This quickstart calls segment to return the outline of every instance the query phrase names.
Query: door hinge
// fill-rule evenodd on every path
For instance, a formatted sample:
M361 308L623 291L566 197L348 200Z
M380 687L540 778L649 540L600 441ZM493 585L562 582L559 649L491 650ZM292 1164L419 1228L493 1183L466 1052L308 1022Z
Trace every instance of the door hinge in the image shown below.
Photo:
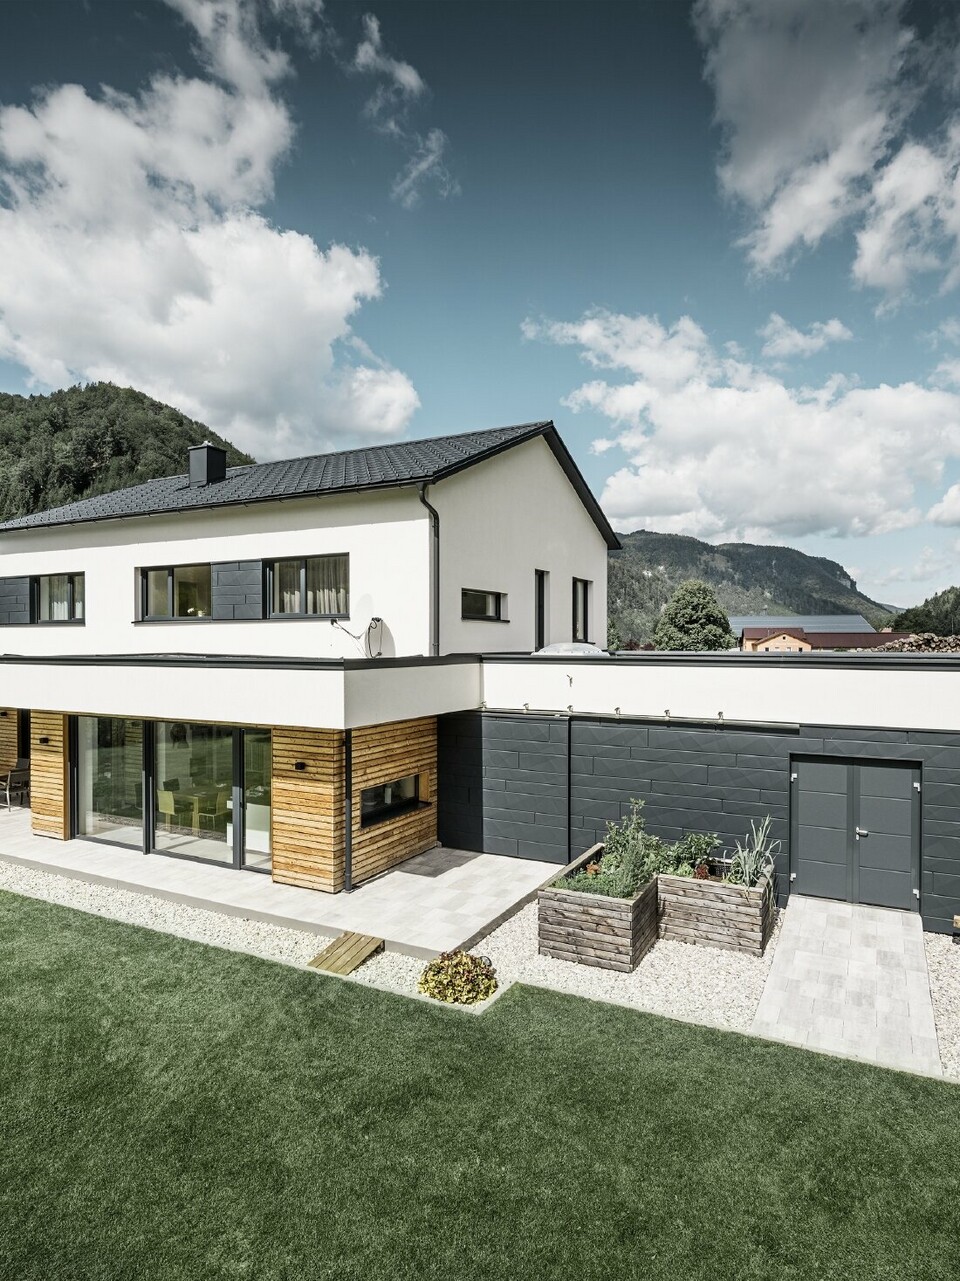
M916 887L912 892L914 897L918 899L920 898L920 890Z
M798 772L792 772L790 776L791 782L795 782L798 778Z
M918 780L913 783L913 786L918 793L922 792L921 791L921 784Z
M795 881L797 878L797 873L795 872L791 872L789 878L791 882Z

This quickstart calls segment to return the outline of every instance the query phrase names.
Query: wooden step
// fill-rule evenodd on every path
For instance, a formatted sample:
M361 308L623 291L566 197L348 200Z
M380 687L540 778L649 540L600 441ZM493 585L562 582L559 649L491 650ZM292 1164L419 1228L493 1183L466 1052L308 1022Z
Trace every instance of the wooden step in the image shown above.
M384 944L384 939L353 932L344 932L335 939L322 951L307 963L310 967L330 973L344 975L352 973L367 959L382 948Z

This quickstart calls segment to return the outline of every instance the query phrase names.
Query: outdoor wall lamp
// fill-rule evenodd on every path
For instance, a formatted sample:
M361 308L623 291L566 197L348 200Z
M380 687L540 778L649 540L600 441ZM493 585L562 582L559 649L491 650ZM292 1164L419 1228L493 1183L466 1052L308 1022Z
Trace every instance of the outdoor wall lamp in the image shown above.
M40 736L38 739L39 744L44 745L48 745L50 741L49 736Z
M301 761L297 761L294 765L294 769L299 772L305 771L307 767L306 762Z
M4 710L0 710L0 718L5 718L9 715L6 709L2 709Z

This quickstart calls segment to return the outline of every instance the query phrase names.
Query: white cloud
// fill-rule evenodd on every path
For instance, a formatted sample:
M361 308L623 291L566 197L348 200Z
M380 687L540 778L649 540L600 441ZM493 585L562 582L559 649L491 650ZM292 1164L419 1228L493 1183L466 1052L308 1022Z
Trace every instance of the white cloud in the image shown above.
M94 97L75 84L49 88L29 107L0 107L0 182L7 195L0 212L0 354L25 366L36 385L57 386L74 380L110 378L178 405L261 457L325 448L361 437L397 435L420 403L409 378L352 347L350 321L365 301L379 297L382 288L377 260L364 250L335 245L323 251L307 235L274 227L257 211L272 194L274 173L290 147L295 127L276 87L291 70L286 54L265 44L248 0L171 0L194 29L207 79L158 74L134 97L105 88ZM306 0L274 0L275 12L292 14L303 31L323 8Z
M924 546L913 565L894 567L884 573L872 575L870 579L872 586L882 588L892 584L924 582L955 568L957 564L958 543L954 542L948 548L936 549L929 545Z
M824 322L815 322L804 332L792 326L779 314L772 312L767 323L758 333L765 339L761 353L763 357L776 361L787 360L795 356L807 357L821 351L831 342L851 340L853 334L837 317Z
M716 117L725 138L719 174L722 189L746 207L752 224L742 242L756 271L775 270L844 225L855 233L854 282L884 291L890 306L921 273L937 273L944 289L960 284L960 214L956 194L960 155L960 115L953 106L945 112L935 92L956 99L957 83L940 73L959 57L955 35L947 38L941 28L926 46L905 22L906 0L735 0L697 0L695 25L706 52L705 73L715 92ZM905 127L921 101L943 117L924 141L907 135Z
M413 208L419 203L422 187L431 182L441 197L459 194L459 185L448 169L445 160L450 141L441 129L432 127L424 137L409 124L410 106L427 94L427 86L417 70L408 63L388 55L384 47L379 20L373 15L368 14L363 17L364 38L358 45L351 65L354 72L377 77L380 81L365 105L364 114L377 131L397 141L409 154L409 160L391 185L391 197L405 208Z
M719 354L703 329L687 316L668 328L653 317L594 311L574 323L525 321L524 335L578 348L584 362L617 376L587 380L563 400L572 411L596 411L618 428L617 441L630 461L608 478L601 500L609 516L620 529L646 527L716 539L772 540L818 533L845 537L904 529L922 520L917 487L941 483L945 460L960 457L960 395L910 382L863 389L835 375L817 386L794 388L743 358Z

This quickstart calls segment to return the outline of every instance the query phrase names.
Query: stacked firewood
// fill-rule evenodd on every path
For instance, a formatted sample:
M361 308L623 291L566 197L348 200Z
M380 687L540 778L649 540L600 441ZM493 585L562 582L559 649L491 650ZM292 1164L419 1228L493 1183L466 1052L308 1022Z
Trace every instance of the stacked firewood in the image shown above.
M928 653L935 654L960 652L960 636L939 636L933 633L926 632L892 640L875 648L872 652L877 653L889 652L894 653Z

